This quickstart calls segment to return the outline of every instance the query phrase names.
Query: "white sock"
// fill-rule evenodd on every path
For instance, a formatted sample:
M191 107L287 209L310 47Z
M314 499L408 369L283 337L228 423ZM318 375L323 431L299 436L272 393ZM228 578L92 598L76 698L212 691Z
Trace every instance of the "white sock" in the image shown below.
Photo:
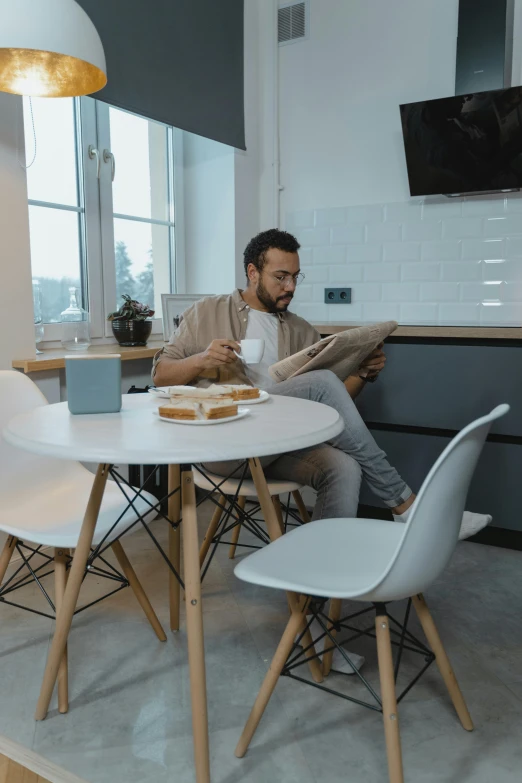
M466 539L474 535L491 523L492 519L491 515L480 514L468 511L464 511L459 536L459 540ZM393 515L395 521L401 522L405 522L408 520L412 506L410 508L400 515Z
M332 668L340 672L347 674L355 674L353 669L336 647L333 652L332 664ZM365 658L355 653L345 651L357 670L361 669L365 662ZM311 624L309 629L314 640L325 633L318 621L314 619ZM326 642L329 647L329 639L325 636L318 644L321 650ZM320 652L317 648L315 652ZM319 659L322 661L322 655ZM303 646L302 641L300 646Z

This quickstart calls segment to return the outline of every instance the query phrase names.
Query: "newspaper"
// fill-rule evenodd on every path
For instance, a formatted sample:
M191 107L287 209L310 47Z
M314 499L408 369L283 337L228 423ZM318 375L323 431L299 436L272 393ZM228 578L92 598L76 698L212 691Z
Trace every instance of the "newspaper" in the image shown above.
M274 381L280 382L313 370L326 369L331 370L343 381L358 368L367 356L398 327L398 323L394 321L380 323L352 328L334 335L329 336L291 356L284 359L269 367L269 372Z

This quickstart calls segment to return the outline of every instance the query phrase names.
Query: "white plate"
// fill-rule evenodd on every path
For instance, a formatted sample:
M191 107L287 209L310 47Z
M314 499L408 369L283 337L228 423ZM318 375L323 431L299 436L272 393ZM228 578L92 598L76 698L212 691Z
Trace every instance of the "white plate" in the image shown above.
M164 399L169 399L169 386L165 387L152 387L148 389L149 393L156 397ZM249 406L258 404L266 402L270 397L271 395L267 392L261 389L259 398L246 400L243 402ZM242 401L238 401L239 405Z
M240 407L238 410L238 414L234 416L218 419L206 419L188 420L172 419L163 417L159 415L159 411L153 411L152 413L162 421L173 424L189 425L202 426L222 424L235 421L243 418L250 414L250 408Z

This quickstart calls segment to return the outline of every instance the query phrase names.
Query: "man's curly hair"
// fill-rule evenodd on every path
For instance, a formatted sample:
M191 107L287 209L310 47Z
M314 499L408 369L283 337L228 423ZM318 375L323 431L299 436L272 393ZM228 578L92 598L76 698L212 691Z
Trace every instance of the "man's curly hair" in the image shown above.
M300 244L294 236L287 232L273 228L260 233L250 240L244 252L244 264L245 272L248 278L248 265L252 263L258 271L262 271L266 258L266 254L269 249L276 249L291 253L295 253L300 249Z

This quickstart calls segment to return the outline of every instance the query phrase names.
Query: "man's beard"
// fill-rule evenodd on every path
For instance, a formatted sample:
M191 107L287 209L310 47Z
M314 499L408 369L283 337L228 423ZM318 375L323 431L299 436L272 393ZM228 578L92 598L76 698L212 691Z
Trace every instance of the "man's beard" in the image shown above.
M286 299L292 300L294 294L287 293L275 298L271 296L264 286L260 279L256 289L256 295L260 302L266 307L268 312L275 314L287 311L290 302L282 301Z

